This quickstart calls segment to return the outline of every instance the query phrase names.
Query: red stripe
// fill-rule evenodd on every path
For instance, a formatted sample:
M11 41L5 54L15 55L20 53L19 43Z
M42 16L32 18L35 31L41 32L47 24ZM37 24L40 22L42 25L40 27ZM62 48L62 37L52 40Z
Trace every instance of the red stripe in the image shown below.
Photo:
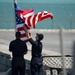
M24 40L25 43L29 42L27 41L29 40Z
M52 17L49 15L45 15L47 16L41 17L40 21L44 19Z
M40 20L42 14L41 12L38 16L38 12L37 14L35 14L32 21L33 23L33 28L37 27L36 26L35 21L36 23ZM37 18L37 22L36 21L36 16Z
M29 29L28 25L25 24L25 26L29 31L30 27Z
M34 11L35 10L31 8L29 9L22 10L21 14L24 16L25 15L30 13Z
M25 29L22 27L17 28L18 31L21 31ZM26 28L29 30L30 29L25 23Z
M26 37L26 34L21 34L21 37L20 38ZM31 36L31 33L28 34Z
M42 11L38 16L38 23L40 20L42 15Z
M19 27L18 29L17 27L18 31L21 31L25 29L23 27Z
M30 15L27 19L28 27L31 27L31 23L30 22L31 17Z
M47 18L51 18L52 20L53 16L49 13L51 12L46 13L42 12L44 13L41 13L45 15L43 17L42 15L40 21Z
M23 16L32 12L34 12L34 9L30 8L31 9L19 10L18 11L18 16L21 17L20 15L22 15Z
M20 38L26 37L26 34L21 34L21 37Z
M25 21L26 18L23 17L23 21Z
M35 14L32 20L33 26L34 29L35 27L35 23L37 14Z
M22 13L22 10L18 10L17 14L20 18L20 14Z
M22 27L17 28L18 31L21 31L25 29ZM23 35L22 33L20 38L26 37L26 36L25 32ZM26 42L25 43L29 41L27 39L22 41ZM31 34L31 33L30 32L30 34Z

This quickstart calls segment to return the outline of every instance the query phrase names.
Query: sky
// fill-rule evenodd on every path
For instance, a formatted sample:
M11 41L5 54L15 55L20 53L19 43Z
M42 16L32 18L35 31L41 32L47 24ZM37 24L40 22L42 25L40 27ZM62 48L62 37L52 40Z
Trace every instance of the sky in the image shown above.
M18 2L31 3L75 3L75 0L17 0ZM0 2L12 2L14 0L0 0Z

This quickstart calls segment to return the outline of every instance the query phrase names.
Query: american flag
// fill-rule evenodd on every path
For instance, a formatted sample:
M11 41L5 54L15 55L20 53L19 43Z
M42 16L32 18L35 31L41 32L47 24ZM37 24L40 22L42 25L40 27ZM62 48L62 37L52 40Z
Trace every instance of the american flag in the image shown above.
M29 41L28 40L26 36L26 34L23 27L25 24L25 22L18 16L18 12L21 12L22 14L27 16L33 14L33 11L35 10L32 9L20 10L16 3L14 3L15 10L16 22L16 27L17 31L21 32L21 37L19 38L25 42ZM29 29L31 29L27 27L28 32L30 33ZM22 13L23 11L24 13L25 14Z
M36 23L47 18L49 18L53 19L53 14L51 12L45 11L41 11L43 12L38 12L38 13L27 16L24 16L21 12L17 13L20 15L17 15L23 19L23 21L25 21L27 27L31 28L35 28L36 27Z

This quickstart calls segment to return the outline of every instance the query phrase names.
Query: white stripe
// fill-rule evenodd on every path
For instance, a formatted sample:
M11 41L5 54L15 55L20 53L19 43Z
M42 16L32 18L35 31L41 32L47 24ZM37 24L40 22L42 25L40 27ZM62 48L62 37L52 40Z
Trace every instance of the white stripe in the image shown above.
M27 23L28 18L25 19L25 24L28 25L28 21Z
M16 25L17 28L23 27L24 25L25 24L22 25L21 23L20 25ZM26 29L29 31L31 29Z
M32 17L30 19L31 28L33 28L33 21L34 15L32 15Z
M30 29L30 26L28 24L28 19L29 17L25 19L25 23Z
M22 33L20 34L25 34L25 31L23 30L18 32Z
M23 15L21 14L20 15L20 16L23 20Z
M22 37L24 38L19 38L22 40L24 41L29 39L26 37Z
M23 24L19 24L15 26L18 28L23 27L25 25Z
M50 12L48 13L52 16L54 15Z
M22 33L20 34L25 34L25 31L23 30L18 32ZM30 30L27 31L30 33Z
M39 12L36 17L35 24L35 26L38 21L38 17L40 13L41 15L41 12Z
M29 12L29 13L24 15L24 18L26 18L34 14L34 12Z
M43 13L48 13L48 11L43 11Z

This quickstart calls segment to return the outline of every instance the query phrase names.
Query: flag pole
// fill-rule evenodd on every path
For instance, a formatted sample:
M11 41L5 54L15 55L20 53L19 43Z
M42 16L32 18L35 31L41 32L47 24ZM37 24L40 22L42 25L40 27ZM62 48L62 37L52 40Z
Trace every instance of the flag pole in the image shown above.
M65 57L63 47L63 27L61 27L60 30L60 50L61 48L60 52L61 50L62 59L62 63L63 75L66 75L66 71L65 64Z
M17 0L15 0L14 1L17 5Z
M15 6L14 3L18 4L17 3L17 0L13 0L14 9L14 16L15 28L15 33L17 31L16 26L16 15L15 14L16 14L15 10Z

